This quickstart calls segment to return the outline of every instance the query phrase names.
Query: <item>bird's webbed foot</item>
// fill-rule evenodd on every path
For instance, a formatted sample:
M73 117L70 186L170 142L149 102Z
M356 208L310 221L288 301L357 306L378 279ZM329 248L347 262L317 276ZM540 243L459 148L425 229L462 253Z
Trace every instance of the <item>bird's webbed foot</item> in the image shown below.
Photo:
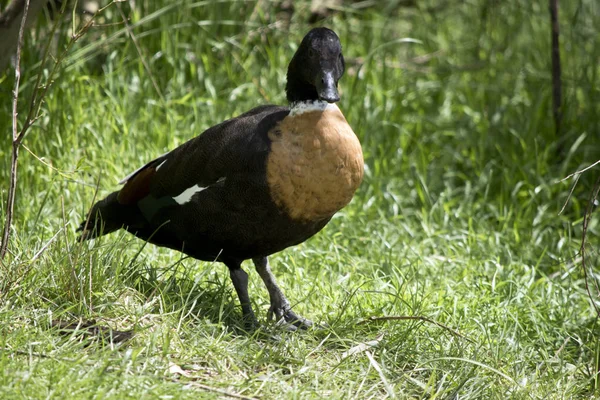
M278 325L285 325L288 330L293 331L300 329L308 329L314 325L312 321L299 316L291 310L291 307L285 298L283 304L274 304L272 302L267 315L269 320L272 320L274 316Z
M277 284L275 279L271 271L266 257L252 259L258 272L266 286L270 296L270 307L267 315L269 320L272 320L274 316L278 324L285 325L288 330L293 331L300 329L307 329L313 326L313 322L298 315L291 310L291 306L281 290Z

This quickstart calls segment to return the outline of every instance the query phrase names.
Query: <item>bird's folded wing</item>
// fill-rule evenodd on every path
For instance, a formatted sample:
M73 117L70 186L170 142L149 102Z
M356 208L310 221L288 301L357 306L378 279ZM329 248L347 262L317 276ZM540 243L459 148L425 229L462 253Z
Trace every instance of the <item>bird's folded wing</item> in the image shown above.
M174 197L194 186L206 187L232 175L243 173L252 174L253 170L259 171L266 160L269 147L268 132L290 112L287 108L274 106L262 106L212 127L197 137L148 163L119 182L124 184L118 196L118 201L122 204L134 204L150 194L155 198L167 196Z

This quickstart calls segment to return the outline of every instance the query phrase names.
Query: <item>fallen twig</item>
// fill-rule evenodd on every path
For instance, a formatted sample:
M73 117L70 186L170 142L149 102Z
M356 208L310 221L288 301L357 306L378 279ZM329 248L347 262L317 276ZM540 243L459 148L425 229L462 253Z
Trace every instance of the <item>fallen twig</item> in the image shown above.
M422 316L386 316L380 317L372 316L360 322L356 325L361 325L370 322L388 321L397 320L417 320L425 322L431 323L448 331L454 335L461 338L465 339L471 343L475 343L473 340L445 325L429 318Z

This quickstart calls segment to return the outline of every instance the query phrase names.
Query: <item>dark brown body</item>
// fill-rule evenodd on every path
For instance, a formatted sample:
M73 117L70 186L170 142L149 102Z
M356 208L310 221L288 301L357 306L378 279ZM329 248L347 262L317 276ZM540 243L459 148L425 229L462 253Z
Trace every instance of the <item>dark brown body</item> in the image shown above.
M154 244L178 250L200 260L229 262L267 256L304 241L322 229L334 214L349 202L362 179L363 163L359 142L337 107L322 111L312 111L290 116L288 108L264 106L221 124L220 136L226 136L227 147L210 145L217 132L213 128L170 153L152 162L129 178L120 192L115 192L96 207L105 220L105 232L123 227L135 235ZM182 205L173 199L197 183L204 188ZM174 161L183 155L195 157L193 167L181 168ZM211 164L212 176L201 178L206 164ZM176 183L169 177L174 175L187 178ZM263 127L259 131L251 126Z

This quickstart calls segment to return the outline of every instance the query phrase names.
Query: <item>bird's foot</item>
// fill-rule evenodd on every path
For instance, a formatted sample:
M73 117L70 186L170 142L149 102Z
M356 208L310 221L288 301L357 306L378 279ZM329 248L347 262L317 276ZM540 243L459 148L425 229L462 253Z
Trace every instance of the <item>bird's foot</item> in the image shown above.
M289 305L279 306L271 305L268 314L268 319L272 320L274 315L278 325L282 325L286 327L289 331L295 331L299 329L305 330L310 328L315 324L310 320L306 319L294 313Z

